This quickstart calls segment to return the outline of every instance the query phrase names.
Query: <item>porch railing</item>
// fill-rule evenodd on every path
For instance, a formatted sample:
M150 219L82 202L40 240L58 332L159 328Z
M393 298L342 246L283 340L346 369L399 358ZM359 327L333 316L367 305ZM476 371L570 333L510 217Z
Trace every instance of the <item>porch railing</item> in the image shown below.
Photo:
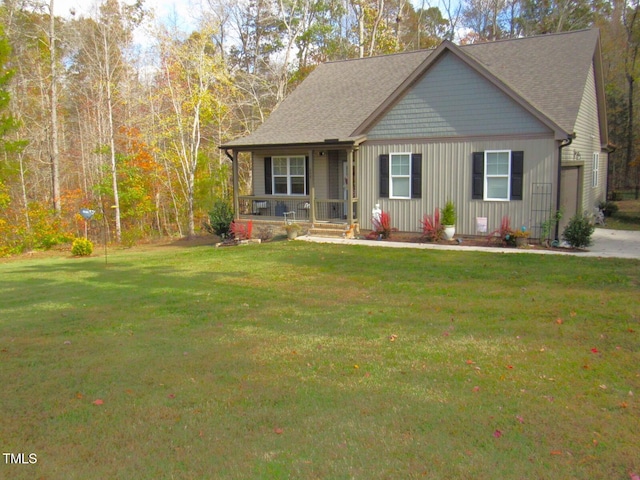
M262 218L266 220L284 220L284 212L295 212L295 218L300 221L311 221L311 202L308 196L293 197L275 196L239 196L239 218ZM338 222L347 222L347 201L340 199L315 199L315 216L317 221ZM357 221L357 199L354 199L353 207L354 211L353 218Z

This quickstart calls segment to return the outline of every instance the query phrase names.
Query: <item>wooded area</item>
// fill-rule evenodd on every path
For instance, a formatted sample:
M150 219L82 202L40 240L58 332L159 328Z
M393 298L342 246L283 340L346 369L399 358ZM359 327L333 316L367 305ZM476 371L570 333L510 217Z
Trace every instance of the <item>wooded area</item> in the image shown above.
M230 161L217 146L254 130L315 66L323 62L436 47L443 39L472 43L595 27L601 28L610 138L614 150L610 157L608 192L639 187L638 128L635 84L639 74L640 20L638 13L640 0L463 0L460 4L445 0L436 7L424 0L418 6L406 0L209 0L192 31L156 21L142 0L132 5L116 0L104 0L92 15L53 16L54 0L3 0L0 15L0 256L37 248L47 248L84 234L85 222L79 212L83 207L95 211L88 228L93 239L129 244L146 237L164 235L193 236L200 231L214 202L231 198ZM245 183L251 173L242 172Z

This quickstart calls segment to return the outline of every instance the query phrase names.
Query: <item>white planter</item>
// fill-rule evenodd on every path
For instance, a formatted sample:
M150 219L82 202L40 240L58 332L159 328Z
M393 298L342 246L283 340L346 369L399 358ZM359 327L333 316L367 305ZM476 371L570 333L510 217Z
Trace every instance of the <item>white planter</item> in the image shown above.
M450 226L445 225L444 228L444 238L447 240L452 240L455 234L455 226L448 225Z

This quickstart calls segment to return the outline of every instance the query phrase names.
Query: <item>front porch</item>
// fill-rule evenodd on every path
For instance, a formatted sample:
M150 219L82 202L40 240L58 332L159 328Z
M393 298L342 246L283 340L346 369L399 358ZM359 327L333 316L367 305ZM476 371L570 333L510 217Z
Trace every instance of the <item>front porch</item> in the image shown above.
M236 219L251 220L260 223L293 221L308 224L313 228L324 224L343 226L347 229L359 222L359 204L356 187L357 169L355 158L355 149L350 145L338 145L333 140L307 149L289 147L249 148L243 151L250 154L250 158L246 157L241 169L238 149L233 151L234 210ZM242 177L250 181L240 184L240 171L244 172Z
M257 221L276 221L280 220L284 222L286 213L286 220L294 220L300 222L307 222L312 224L321 223L343 224L348 225L358 222L357 210L358 200L354 198L351 202L343 199L316 199L312 201L310 196L302 196L247 195L238 197L238 218ZM349 202L352 206L352 216L349 215Z

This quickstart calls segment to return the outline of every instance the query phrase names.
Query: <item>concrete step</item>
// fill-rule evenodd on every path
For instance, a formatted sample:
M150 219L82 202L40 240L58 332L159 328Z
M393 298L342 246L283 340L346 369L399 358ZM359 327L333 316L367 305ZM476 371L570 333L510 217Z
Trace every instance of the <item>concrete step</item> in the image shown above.
M309 229L309 235L319 237L344 238L349 230L348 225L344 224L327 224L317 223Z

